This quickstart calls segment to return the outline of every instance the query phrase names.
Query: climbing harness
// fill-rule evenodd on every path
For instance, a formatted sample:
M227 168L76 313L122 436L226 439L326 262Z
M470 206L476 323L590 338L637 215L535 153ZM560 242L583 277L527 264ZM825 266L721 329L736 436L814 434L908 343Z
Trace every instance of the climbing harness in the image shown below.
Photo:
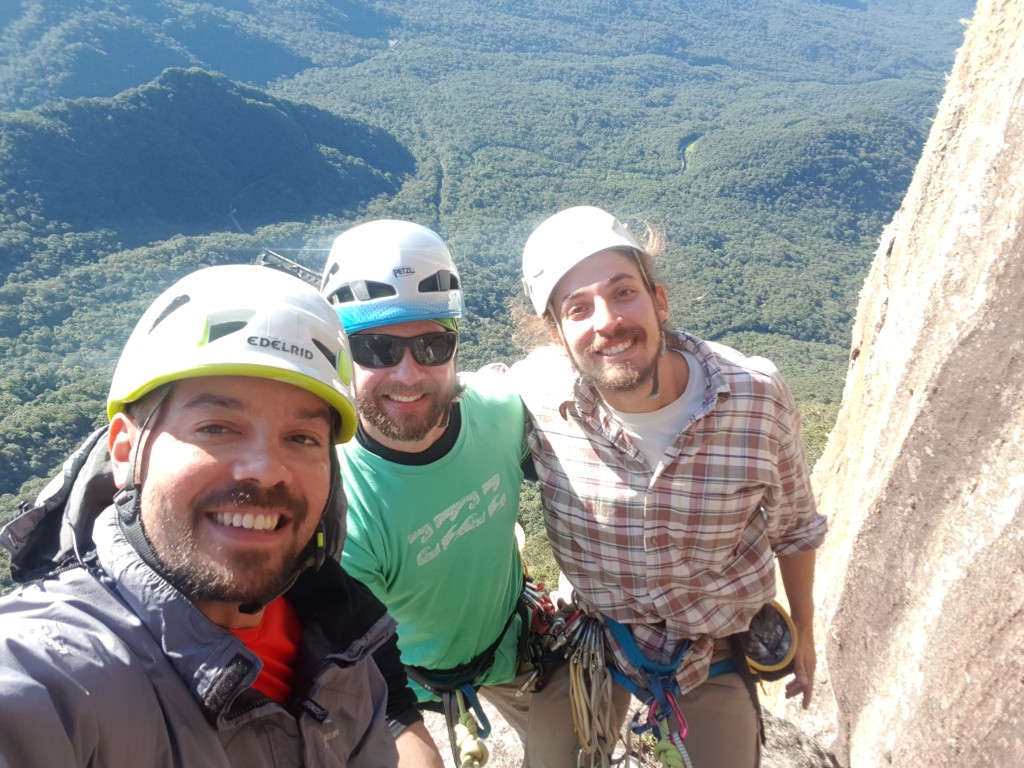
M676 700L680 690L675 678L692 644L684 640L669 663L656 663L645 657L636 644L630 628L606 616L590 617L578 611L568 619L563 636L573 650L570 662L570 700L580 749L578 767L608 768L639 752L627 739L622 739L623 756L613 757L620 735L612 701L612 682L618 683L644 704L630 720L628 733L639 736L649 731L656 741L652 752L663 768L694 768L684 742L688 735L688 724ZM637 674L631 677L605 662L605 628ZM709 669L708 678L739 671L745 679L751 678L749 671L732 657L714 662ZM736 644L734 652L742 657L742 648ZM756 690L754 704L757 709Z
M476 691L480 680L492 666L497 651L517 615L521 616L522 626L517 657L528 661L533 669L516 695L521 696L542 688L551 669L565 658L563 634L566 620L556 609L541 583L535 582L525 574L522 593L500 634L490 646L468 663L446 670L436 670L413 666L406 667L409 677L425 689L441 699L441 708L445 716L455 765L461 768L480 768L487 763L488 750L484 742L491 730L489 721L480 704Z
M541 689L550 667L569 658L570 704L579 747L577 768L612 768L640 752L622 735L614 708L612 686L616 682L645 705L632 716L628 733L639 736L649 731L656 740L652 753L663 768L694 768L684 743L688 735L688 724L678 704L679 687L675 677L692 645L685 639L667 664L652 662L641 653L629 627L606 616L589 616L573 605L558 611L541 584L526 576L521 602L529 647L526 655L534 669L517 695ZM774 601L762 607L751 622L749 631L728 637L733 656L711 663L707 677L737 672L750 693L758 719L760 738L764 743L764 731L756 687L756 680L776 680L791 673L796 649L796 625L782 607ZM638 676L631 678L606 663L606 629ZM477 765L461 761L456 754L456 764L463 768ZM621 755L615 753L621 743Z
M487 762L488 752L483 740L490 735L490 723L480 704L476 691L476 683L492 666L496 652L519 610L518 602L516 609L511 613L497 639L479 655L468 663L444 670L436 670L410 665L405 666L408 676L426 690L440 698L449 734L449 741L456 766L460 768L481 768Z
M490 735L490 724L480 704L474 684L490 667L494 657L496 644L468 664L446 670L431 670L410 665L406 667L408 676L426 690L439 697L448 730L450 744L455 764L461 768L480 768L487 762L488 752L483 740ZM503 630L497 642L505 635Z
M692 768L692 763L683 742L688 734L688 725L678 705L676 697L680 690L675 675L691 646L690 640L683 641L671 661L666 664L654 662L645 657L638 647L629 628L606 616L603 622L631 665L643 679L644 685L639 684L616 669L611 670L612 679L638 698L648 708L645 722L640 722L641 710L635 714L630 725L630 730L637 735L649 730L657 740L654 750L656 757L664 768Z

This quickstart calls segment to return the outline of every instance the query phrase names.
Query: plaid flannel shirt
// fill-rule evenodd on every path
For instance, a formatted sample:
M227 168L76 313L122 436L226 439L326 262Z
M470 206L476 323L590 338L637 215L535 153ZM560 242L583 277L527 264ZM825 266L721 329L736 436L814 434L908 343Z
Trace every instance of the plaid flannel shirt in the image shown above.
M795 401L775 365L763 358L749 358L728 347L679 333L669 336L670 346L692 352L703 366L707 381L702 409L669 446L658 467L651 468L609 412L595 390L576 379L566 356L555 347L542 348L511 368L532 420L531 449L544 496L547 530L557 562L576 589L577 600L588 613L600 613L630 626L639 648L650 660L667 664L684 640L693 643L675 677L684 693L706 680L715 639L746 630L754 613L775 595L774 555L789 555L819 547L827 529L825 518L816 512ZM636 671L606 630L605 636L619 671L640 681Z

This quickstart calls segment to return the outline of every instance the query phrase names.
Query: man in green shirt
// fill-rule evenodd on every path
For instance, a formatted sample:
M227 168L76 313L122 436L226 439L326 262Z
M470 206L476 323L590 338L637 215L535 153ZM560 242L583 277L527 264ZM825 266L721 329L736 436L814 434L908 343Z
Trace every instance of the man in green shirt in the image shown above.
M339 451L349 501L348 532L342 561L347 571L367 584L397 620L401 654L422 702L447 701L451 736L462 708L475 712L484 732L487 723L476 703L475 688L493 704L523 740L527 766L574 766L576 741L564 667L535 694L533 668L523 653L526 627L519 607L525 573L515 537L521 481L533 470L524 436L525 414L520 400L500 374L456 374L457 324L463 310L460 276L442 239L430 229L405 221L377 220L350 229L334 240L320 290L335 306L352 343L359 422L356 438ZM478 748L471 738L462 747Z

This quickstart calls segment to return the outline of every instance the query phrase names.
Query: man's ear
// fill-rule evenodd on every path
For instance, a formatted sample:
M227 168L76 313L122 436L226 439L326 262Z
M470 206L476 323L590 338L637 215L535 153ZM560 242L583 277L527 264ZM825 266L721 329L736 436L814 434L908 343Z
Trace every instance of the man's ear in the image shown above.
M125 487L131 462L132 449L139 433L138 427L122 412L117 414L112 418L108 435L108 449L110 454L115 485L119 488Z
M657 284L654 289L653 299L659 323L663 323L669 318L669 306L667 296L664 288L661 284Z

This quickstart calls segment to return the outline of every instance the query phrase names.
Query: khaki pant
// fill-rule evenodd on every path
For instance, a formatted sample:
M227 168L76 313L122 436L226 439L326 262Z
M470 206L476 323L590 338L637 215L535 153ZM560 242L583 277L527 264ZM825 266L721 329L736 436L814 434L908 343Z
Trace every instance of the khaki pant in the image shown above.
M688 725L689 733L684 745L694 768L755 768L760 765L760 746L757 714L749 692L739 674L727 673L710 679L677 700ZM524 768L576 768L578 746L569 699L569 666L566 662L555 669L542 690L532 694L515 695L530 675L527 671L508 684L480 688L480 694L490 702L519 736L524 746ZM623 723L628 711L639 704L617 683L613 688L613 700L619 723Z
M689 734L684 744L694 768L754 768L760 765L760 745L757 713L749 692L740 675L735 672L712 677L686 695L676 698L689 727Z

